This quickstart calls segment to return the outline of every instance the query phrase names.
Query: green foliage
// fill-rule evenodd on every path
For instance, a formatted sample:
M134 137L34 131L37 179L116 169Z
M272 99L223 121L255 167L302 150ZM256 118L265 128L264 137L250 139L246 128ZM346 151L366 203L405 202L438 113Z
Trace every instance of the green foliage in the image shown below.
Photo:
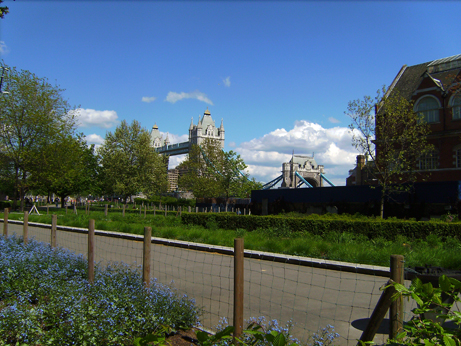
M150 142L150 135L135 119L130 126L124 119L119 126L115 129L114 133L107 132L104 144L98 150L101 159L102 171L104 182L104 189L106 193L119 195L123 196L125 200L130 196L142 192L148 195L166 191L167 185L167 176L165 164L163 157L155 151Z
M3 19L5 14L8 14L9 12L9 8L5 6L0 6L0 18ZM0 0L0 5L3 1L4 0Z
M187 173L180 177L178 184L181 189L193 192L194 196L198 198L215 197L237 197L241 198L248 197L252 190L261 188L261 184L256 182L254 179L250 180L248 174L242 172L247 168L241 156L232 151L226 152L222 150L218 142L208 139L200 145L202 146L193 145L189 153L186 161L181 164L182 167L187 168Z
M436 232L432 236L416 237L411 238L398 234L393 240L374 234L370 240L367 235L348 230L335 229L335 222L323 231L313 235L309 229L292 231L288 223L248 230L242 227L231 229L215 221L216 214L211 213L203 214L208 216L200 221L212 221L206 229L206 222L202 225L185 224L181 221L190 213L182 212L182 219L177 212L168 212L168 216L164 218L164 211L157 212L155 217L150 210L146 217L139 210L128 209L123 217L122 209L114 208L109 209L109 215L105 216L102 208L91 208L90 216L85 214L83 209L78 209L78 216L61 209L55 210L58 214L58 225L87 228L89 219L96 219L96 229L105 229L111 231L142 235L144 227L152 227L152 235L156 237L232 247L236 237L245 237L245 249L260 251L266 251L293 255L383 266L389 266L390 254L400 254L405 256L406 266L420 266L429 265L443 267L449 269L457 269L461 267L461 259L459 255L461 244L457 234L446 237ZM29 221L51 224L51 215L29 215ZM429 224L433 227L448 225L452 228L460 223L422 222L420 224ZM23 213L9 213L9 220L22 220ZM304 218L321 224L323 217L316 216ZM362 216L350 216L350 221L359 221L366 223ZM341 221L340 216L332 215L332 220ZM240 215L237 221L248 217ZM374 218L370 221L381 221ZM43 212L46 208L38 208Z
M454 304L460 302L461 282L453 278L442 275L439 279L439 287L435 287L430 283L423 284L420 279L415 279L409 288L397 283L393 284L397 292L393 298L405 297L415 300L419 306L411 311L415 316L409 322L404 325L404 331L397 335L396 339L388 341L388 345L440 345L453 346L461 344L461 313L455 310L451 310ZM442 323L449 320L455 324L456 328L448 327Z
M170 343L166 341L165 333L166 334L167 334L171 332L171 328L162 325L155 329L155 331L143 337L139 337L135 338L134 342L134 346L161 345L159 346L169 345Z
M350 127L353 137L352 143L367 159L371 159L372 164L367 164L368 172L378 183L382 187L381 208L381 218L383 215L384 198L392 193L408 191L417 178L416 165L420 156L432 150L433 146L427 143L427 136L430 132L429 125L421 120L420 116L413 111L413 104L400 95L397 90L392 90L389 94L387 89L383 86L382 90L378 90L375 99L369 96L349 102L346 114L350 116L352 120Z
M0 122L3 126L0 130L0 146L2 150L0 158L1 165L0 172L0 188L11 193L15 202L19 199L23 202L24 195L30 190L38 187L40 181L52 167L56 163L49 160L47 149L51 146L60 142L61 138L74 137L76 126L75 112L62 96L64 90L50 84L46 78L40 78L26 70L18 70L14 67L9 69L7 77L6 90L10 93L1 95L0 100Z
M182 213L182 222L186 224L205 226L213 219L219 227L233 230L244 229L248 231L263 230L269 236L285 236L291 233L301 233L308 232L315 235L320 235L349 233L369 239L381 238L393 241L402 236L411 239L424 238L430 240L437 237L443 240L450 237L458 237L461 232L461 223L435 222L423 222L399 220L384 220L372 218L365 219L362 217L340 216L332 214L325 216L314 215L307 217L289 217L281 215L271 215L267 216L251 215L242 216L232 213Z
M89 147L81 134L75 137L67 136L58 136L57 141L50 143L46 148L44 160L42 161L43 171L36 183L36 190L41 191L45 194L54 193L59 196L61 203L61 207L64 207L64 200L66 196L76 194L82 194L85 192L89 194L98 194L100 185L99 176L100 167L94 151L94 145Z
M0 345L131 345L135 336L142 337L152 331L160 331L165 324L173 329L190 327L197 322L200 309L196 308L193 301L162 284L152 281L148 287L144 285L139 269L122 263L112 263L105 267L96 265L94 284L89 284L87 278L88 263L85 259L61 248L52 248L48 245L31 240L25 245L20 238L10 237L0 237L0 275L1 279L0 284Z

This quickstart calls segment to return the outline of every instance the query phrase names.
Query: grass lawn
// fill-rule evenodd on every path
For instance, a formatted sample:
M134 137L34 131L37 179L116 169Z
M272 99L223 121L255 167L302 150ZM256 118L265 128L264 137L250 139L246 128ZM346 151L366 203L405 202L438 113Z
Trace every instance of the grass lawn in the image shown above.
M394 242L381 238L369 239L363 236L348 233L331 232L322 236L314 235L307 232L299 233L293 233L277 229L259 229L248 233L245 229L232 230L218 229L215 224L210 224L205 227L182 224L180 217L169 216L165 217L163 213L158 212L155 217L149 213L145 219L143 214L127 214L124 218L120 212L110 212L106 218L103 212L92 211L88 217L81 209L76 216L70 212L66 215L63 209L52 209L52 213L58 212L58 224L70 226L87 228L89 219L95 219L95 229L129 233L142 235L145 226L152 226L152 236L180 240L232 247L234 238L242 236L245 240L245 248L255 250L295 255L374 265L389 266L389 259L391 254L405 255L405 265L410 267L415 266L433 265L453 269L461 269L461 258L459 254L461 247L461 242L455 238L441 239L435 235L431 235L424 239L410 240L399 236ZM30 215L28 219L32 222L51 223L51 215ZM10 213L10 219L22 219L22 213Z

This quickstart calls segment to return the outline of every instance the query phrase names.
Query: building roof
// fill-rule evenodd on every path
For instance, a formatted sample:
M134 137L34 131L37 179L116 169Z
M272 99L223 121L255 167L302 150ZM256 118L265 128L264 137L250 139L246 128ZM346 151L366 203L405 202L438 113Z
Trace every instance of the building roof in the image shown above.
M316 169L318 166L314 158L314 157L307 156L301 155L293 155L291 160L290 161L291 163L300 165L301 167L306 168L311 168ZM306 164L309 164L309 167L306 167Z
M412 66L404 65L391 84L389 92L395 89L398 90L403 97L410 100L414 92L418 87L424 78L428 75L444 92L453 83L456 77L461 72L461 54Z

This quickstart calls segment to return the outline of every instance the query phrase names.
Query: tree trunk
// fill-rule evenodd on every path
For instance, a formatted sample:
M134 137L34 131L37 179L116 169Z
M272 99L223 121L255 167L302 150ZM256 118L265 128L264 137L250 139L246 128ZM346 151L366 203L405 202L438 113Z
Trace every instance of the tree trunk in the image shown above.
M384 217L384 193L381 197L380 204L380 216L382 220Z

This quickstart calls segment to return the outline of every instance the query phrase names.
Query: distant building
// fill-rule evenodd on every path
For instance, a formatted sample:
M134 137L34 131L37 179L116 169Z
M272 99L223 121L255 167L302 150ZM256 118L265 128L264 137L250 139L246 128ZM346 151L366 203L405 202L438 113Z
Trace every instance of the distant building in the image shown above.
M283 181L281 187L284 188L296 188L303 183L303 179L309 183L313 187L319 187L323 186L321 176L324 172L324 166L317 164L313 156L293 155L290 161L282 164L282 169Z
M168 169L167 175L168 181L168 192L177 191L178 187L178 183L179 173L178 169L174 168L175 169Z
M188 154L193 144L200 145L208 138L219 142L220 148L224 150L225 132L222 119L220 127L216 127L215 122L212 118L208 108L207 108L202 118L199 117L197 126L193 124L193 117L189 129L189 138L188 142L171 144L167 134L165 139L163 139L163 135L161 134L157 125L155 124L152 128L150 136L151 136L151 143L158 153L170 156Z
M165 146L167 146L169 143L168 134L167 134L165 139L163 139L163 135L160 134L158 126L155 123L154 126L153 125L150 137L151 135L151 142L154 148L159 148Z
M216 127L215 122L212 118L208 109L208 107L203 116L201 120L199 117L197 126L193 124L193 119L192 117L189 132L189 145L195 144L200 145L207 138L209 138L219 142L222 149L224 149L225 132L223 124L223 120L221 120L221 124L219 128Z
M404 65L391 83L388 93L392 93L396 89L401 95L414 103L414 111L421 115L430 126L431 132L428 137L428 143L434 144L434 150L426 155L420 157L415 169L423 173L431 173L423 178L428 181L452 181L461 180L461 54L412 66ZM346 180L348 186L357 181L358 168L357 167L350 171L351 175ZM379 150L377 154L379 158Z
M377 181L370 172L373 162L366 162L366 158L365 155L357 155L356 160L357 158L356 167L349 171L349 175L346 180L346 186L359 185L373 185L377 184Z

